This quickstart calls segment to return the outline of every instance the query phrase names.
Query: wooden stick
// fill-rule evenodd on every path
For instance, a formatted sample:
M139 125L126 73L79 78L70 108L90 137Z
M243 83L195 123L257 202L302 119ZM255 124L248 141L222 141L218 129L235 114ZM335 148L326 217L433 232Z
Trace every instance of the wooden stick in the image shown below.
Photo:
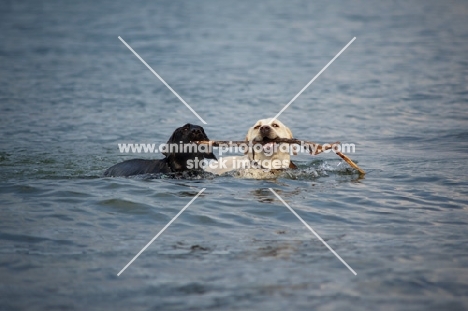
M330 144L326 144L325 148L321 145L313 142L294 139L284 139L280 138L280 139L261 141L254 141L250 142L246 141L196 141L193 143L202 144L207 144L214 147L217 147L221 145L236 146L244 145L249 146L256 144L260 144L262 145L273 142L278 143L282 143L295 144L307 147L311 155L317 155L327 150L332 149L336 145L341 143L337 142ZM348 157L342 153L338 151L333 151L352 167L358 171L362 175L366 174L364 170L363 170Z
M337 151L335 153L339 156L352 167L358 171L361 175L365 175L367 173L363 170L348 157L342 153Z
M219 147L220 145L237 146L243 145L248 146L257 144L264 145L273 142L278 143L282 143L295 144L307 147L309 151L310 151L312 155L316 155L333 148L333 146L341 142L337 142L330 144L324 148L319 144L314 142L306 141L295 139L287 139L279 138L272 140L254 141L248 142L250 141L194 141L194 143L199 144L207 144L213 147Z

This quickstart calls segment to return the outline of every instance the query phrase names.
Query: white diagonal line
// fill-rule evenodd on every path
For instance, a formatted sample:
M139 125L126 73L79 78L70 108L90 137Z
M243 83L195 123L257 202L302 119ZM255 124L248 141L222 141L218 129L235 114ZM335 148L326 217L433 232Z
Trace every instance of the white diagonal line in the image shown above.
M187 208L196 200L196 198L207 188L203 188L179 213L155 236L149 243L148 242L144 248L125 266L117 275L118 276L124 272L141 254L171 225L185 210Z
M287 203L271 188L268 189L288 208L305 226L323 243L340 261L355 275L357 275L357 273L339 256L322 238L304 221Z
M297 98L320 76L343 52L349 47L356 38L355 36L334 58L310 81L297 95L290 100L290 101L273 119L273 121L277 119Z
M198 117L201 122L203 122L203 124L207 124L197 113L190 105L186 103L184 99L180 96L166 83L164 79L160 76L142 59L120 36L118 36L119 40L140 60L163 84L184 104L194 115Z

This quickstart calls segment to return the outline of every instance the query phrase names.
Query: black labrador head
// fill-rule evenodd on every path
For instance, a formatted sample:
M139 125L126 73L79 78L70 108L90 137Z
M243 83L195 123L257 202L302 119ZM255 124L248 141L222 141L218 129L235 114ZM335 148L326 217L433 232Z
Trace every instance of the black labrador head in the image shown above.
M204 131L203 127L187 123L187 124L176 129L168 140L166 152L162 152L167 158L168 163L174 171L178 171L187 170L188 161L190 160L217 159L215 155L208 149L208 145L198 145L194 144L186 145L194 141L207 141L209 140Z

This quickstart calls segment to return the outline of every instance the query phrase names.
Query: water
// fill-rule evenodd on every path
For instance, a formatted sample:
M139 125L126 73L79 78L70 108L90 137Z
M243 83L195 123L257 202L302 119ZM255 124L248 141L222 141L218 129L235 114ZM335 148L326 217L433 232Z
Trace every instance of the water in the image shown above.
M71 3L55 1L4 1L0 9L0 174L1 178L0 241L0 307L5 310L121 309L126 310L290 310L381 309L404 310L462 310L468 308L467 203L468 99L466 51L468 47L467 4L463 0L446 3L434 1L352 2L270 1L266 2L178 1L88 1ZM273 116L355 36L356 40L279 118L292 129L295 137L320 142L355 142L357 152L349 156L368 172L364 179L346 170L346 165L331 153L313 158L303 155L293 158L301 167L300 175L269 180L246 180L230 176L188 180L99 177L106 168L133 155L118 154L117 142L165 142L175 128L188 122L202 124L118 39L120 35L206 120L205 131L212 140L244 139L247 128L259 119ZM273 188L358 274L354 276L267 188ZM117 273L204 187L204 193L118 278Z

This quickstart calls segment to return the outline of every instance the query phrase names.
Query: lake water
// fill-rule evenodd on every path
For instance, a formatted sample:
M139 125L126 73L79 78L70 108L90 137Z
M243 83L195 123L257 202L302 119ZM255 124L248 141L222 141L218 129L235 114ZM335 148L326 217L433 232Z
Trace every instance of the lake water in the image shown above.
M0 310L253 310L468 310L468 79L468 3L464 1L386 1L326 1L133 1L4 1L0 9ZM294 157L300 172L273 180L253 180L226 176L195 179L101 178L103 171L117 162L134 157L158 158L162 155L121 155L117 143L165 143L175 128L188 122L203 125L117 38L121 37L206 120L205 131L212 140L241 140L256 120L276 115L353 37L358 38L279 118L291 128L296 138L322 142L347 142L356 144L356 153L348 155L368 172L362 179L333 154ZM273 188L358 274L354 276L268 189ZM119 271L202 189L207 190L118 277Z

